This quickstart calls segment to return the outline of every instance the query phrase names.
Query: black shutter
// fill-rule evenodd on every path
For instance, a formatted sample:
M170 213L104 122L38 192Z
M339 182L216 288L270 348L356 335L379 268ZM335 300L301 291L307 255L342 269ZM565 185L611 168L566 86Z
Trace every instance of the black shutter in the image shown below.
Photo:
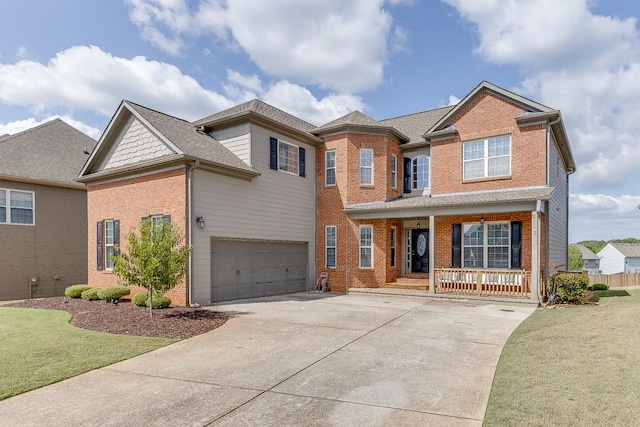
M411 159L407 157L403 158L403 192L406 193L411 193Z
M278 169L277 162L278 158L277 157L278 152L277 150L278 146L278 142L276 138L270 137L270 168L276 170Z
M305 169L306 162L305 157L305 149L301 147L299 147L299 176L304 177L306 176Z
M169 215L165 215L164 214L163 219L165 223L170 223L171 221L171 216Z
M103 237L102 233L103 225L102 221L98 221L96 226L97 248L97 255L96 266L97 270L103 270L103 252L102 237Z
M461 251L461 239L462 235L461 234L462 228L461 224L452 224L452 268L462 268Z
M113 241L114 245L118 245L119 247L120 241L120 221L118 220L114 220L113 223L113 234L114 232ZM119 254L119 250L115 250L115 247L114 250L114 256L118 256Z
M522 244L522 221L516 222L511 222L511 268L516 269L522 268L521 252Z

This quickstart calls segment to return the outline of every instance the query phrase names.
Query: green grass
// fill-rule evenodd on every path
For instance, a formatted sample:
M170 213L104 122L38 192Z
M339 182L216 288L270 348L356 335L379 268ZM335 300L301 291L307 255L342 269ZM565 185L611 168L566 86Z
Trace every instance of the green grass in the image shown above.
M573 306L536 311L516 329L506 344L498 364L484 422L484 426L625 426L640 425L640 343L638 336L640 327L640 290L630 290L626 298L603 298L598 305ZM604 291L603 296L612 296L620 292Z
M168 345L176 341L172 339L126 336L96 332L77 328L69 324L71 315L64 311L0 307L0 400L101 367Z
M594 291L594 295L590 298L589 302L599 302L601 298L609 297L613 297L630 296L630 294L625 290L614 290L610 289L608 290L604 290Z

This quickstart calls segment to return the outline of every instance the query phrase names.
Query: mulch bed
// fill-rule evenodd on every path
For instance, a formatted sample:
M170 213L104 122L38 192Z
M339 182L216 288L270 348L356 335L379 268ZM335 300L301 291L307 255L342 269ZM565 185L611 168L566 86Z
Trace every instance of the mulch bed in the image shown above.
M225 314L202 308L176 307L155 310L150 318L148 308L135 306L130 302L125 300L116 305L102 301L90 301L79 299L69 299L65 304L62 297L47 298L26 300L6 306L15 307L64 310L72 314L71 324L77 327L97 331L119 334L153 337L166 337L180 339L184 339L210 331L224 324L228 318Z

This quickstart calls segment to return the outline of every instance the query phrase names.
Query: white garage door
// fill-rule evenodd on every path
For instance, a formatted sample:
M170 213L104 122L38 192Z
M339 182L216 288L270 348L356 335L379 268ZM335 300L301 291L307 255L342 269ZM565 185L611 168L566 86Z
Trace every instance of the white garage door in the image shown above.
M221 240L213 239L211 245L211 301L215 302L299 292L307 290L307 270L308 252L306 243L237 241Z

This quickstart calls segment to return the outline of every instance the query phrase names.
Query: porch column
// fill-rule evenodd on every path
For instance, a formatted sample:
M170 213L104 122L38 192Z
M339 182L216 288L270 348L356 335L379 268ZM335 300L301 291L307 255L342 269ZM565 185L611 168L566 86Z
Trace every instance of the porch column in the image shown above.
M428 294L431 295L435 294L435 232L436 234L435 225L435 218L432 214L429 217L429 281Z
M538 301L540 290L539 286L540 282L540 249L541 241L540 230L541 226L540 213L537 211L532 211L531 221L532 227L531 246L532 254L531 258L532 262L531 273L531 294L530 299L533 301Z

